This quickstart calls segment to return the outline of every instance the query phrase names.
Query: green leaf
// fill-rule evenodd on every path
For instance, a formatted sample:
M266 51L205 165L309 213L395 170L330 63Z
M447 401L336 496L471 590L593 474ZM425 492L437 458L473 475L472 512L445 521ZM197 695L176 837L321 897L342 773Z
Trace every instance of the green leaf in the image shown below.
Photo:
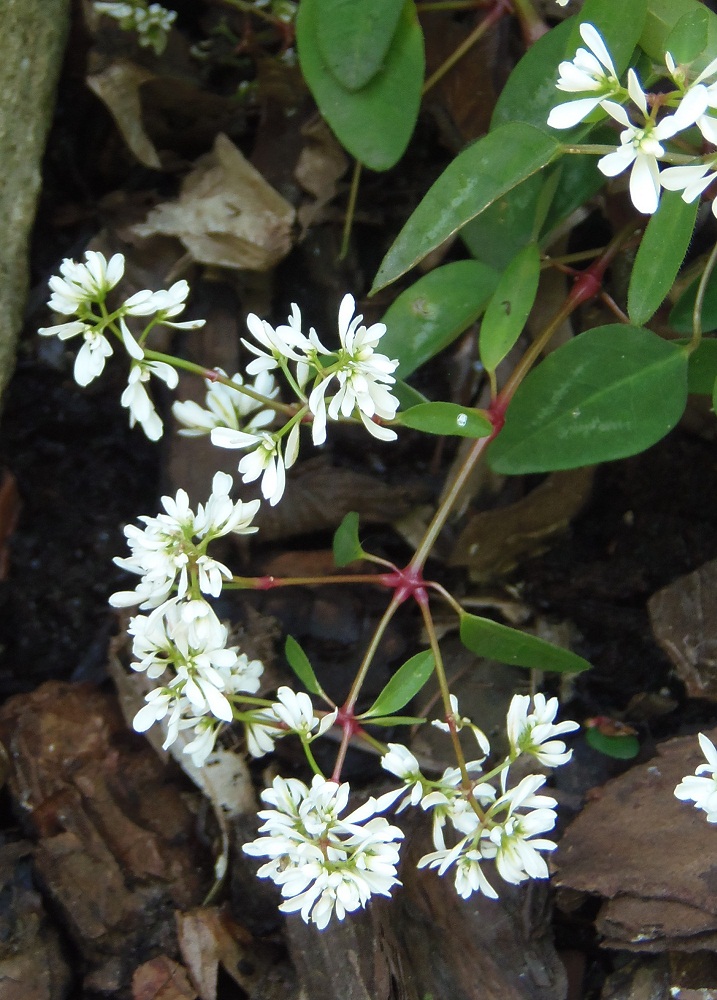
M371 726L382 726L391 727L397 725L411 725L411 726L423 724L427 721L424 717L416 717L400 715L393 715L389 716L384 716L376 718L371 717L370 722Z
M558 141L537 128L523 123L511 123L496 129L460 153L431 187L406 224L386 256L376 277L372 291L376 291L397 279L468 222L528 177L540 170L559 154L561 147Z
M670 313L669 322L671 327L677 332L691 335L693 324L693 312L700 279L699 275L688 287L680 297ZM717 270L714 270L708 279L702 305L701 324L703 333L708 333L717 330Z
M287 636L285 647L285 654L288 662L292 669L309 693L323 696L323 690L304 651L298 642L292 636Z
M602 734L597 728L593 727L585 730L585 740L590 747L607 756L617 759L630 760L639 754L640 744L636 736L630 734L623 736L610 736Z
M661 439L674 427L684 411L687 392L687 350L644 329L623 325L611 325L588 330L549 355L522 383L508 408L505 426L489 450L489 461L494 471L510 474L542 472L580 467L637 454Z
M713 385L712 396L712 411L717 415L717 379Z
M297 43L301 70L322 114L344 147L363 164L377 171L389 170L401 157L412 134L419 110L424 70L423 36L412 0L406 0L399 23L381 70L360 90L352 91L341 85L324 60L317 38L317 11L319 0L302 0L297 17Z
M396 32L404 5L404 0L316 0L315 19L317 41L324 61L339 83L348 90L355 91L365 86L382 68L392 40Z
M333 552L336 567L342 567L362 558L365 553L360 543L358 535L359 516L358 512L349 512L344 517L333 536Z
M432 674L434 667L434 658L431 650L426 650L415 655L402 665L389 681L372 706L360 716L361 720L377 716L384 716L391 715L403 707L420 691Z
M393 395L398 399L401 409L407 409L414 406L429 402L428 398L416 389L400 379L398 379L391 389Z
M504 270L519 251L533 239L536 215L546 179L542 172L528 178L495 202L461 229L459 235L475 259L500 271ZM589 157L570 157L562 160L559 166L580 161Z
M540 254L536 244L530 243L518 253L505 270L487 307L481 326L479 338L479 351L482 362L487 371L493 372L510 351L519 338L536 297L540 273Z
M651 218L647 226L636 257L631 276L628 293L628 312L631 319L636 325L642 325L652 317L670 291L685 257L692 235L698 207L698 200L688 205L682 198L681 193L668 191L663 194L657 211Z
M703 339L695 350L689 355L688 366L688 393L704 395L712 395L717 374L717 340Z
M510 74L496 102L491 121L491 130L507 123L519 121L545 128L550 110L566 99L556 88L559 62L564 59L572 38L574 19L569 19L545 34L530 46Z
M711 11L696 0L648 0L647 14L643 31L639 42L640 46L656 63L663 64L668 40L682 18L692 15L700 16L698 12L704 11L708 16L707 44L691 66L691 72L698 73L717 55L717 16Z
M398 422L407 427L433 434L471 438L488 437L493 431L493 426L484 412L468 407L464 407L448 402L430 402L412 407L397 414Z
M569 672L577 672L589 669L590 663L576 654L529 634L478 616L463 612L460 621L460 638L463 645L481 657L512 665L548 671Z
M678 65L689 65L703 52L708 43L709 25L709 18L707 10L703 7L686 13L681 16L666 39L666 51L670 53Z
M593 197L604 185L605 177L597 167L597 156L570 156L562 159L557 165L545 172L560 171L559 183L557 191L550 206L545 224L540 231L542 245L551 241L552 231L561 224L578 208L585 202ZM601 123L590 129L589 137L590 143L603 143L610 144L614 142L614 131Z
M421 278L398 296L382 319L388 329L381 340L381 351L390 358L399 360L398 377L406 378L424 363L451 343L473 323L481 313L496 285L498 276L495 270L475 261L459 261L436 268Z

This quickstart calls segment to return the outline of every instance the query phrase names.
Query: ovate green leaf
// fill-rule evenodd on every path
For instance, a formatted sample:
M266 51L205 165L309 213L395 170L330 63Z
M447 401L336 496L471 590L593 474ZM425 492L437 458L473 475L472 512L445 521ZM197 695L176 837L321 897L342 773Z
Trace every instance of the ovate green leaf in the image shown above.
M337 567L342 567L362 558L364 553L358 537L359 514L355 512L349 512L345 516L334 534L333 543L333 550L334 560Z
M559 140L532 126L521 123L511 123L496 129L460 153L433 185L406 224L383 261L373 286L373 292L394 281L469 221L521 182L547 165L560 151Z
M495 287L498 277L496 271L484 264L473 261L459 261L436 268L421 278L398 296L382 319L388 329L381 340L380 350L390 358L399 360L397 375L405 379L424 363L455 340L480 315Z
M324 61L339 83L349 90L354 91L363 88L382 68L400 19L405 0L316 0L315 18L317 39Z
M704 50L708 44L709 26L709 17L707 9L703 7L699 8L686 13L681 16L668 36L666 42L666 51L670 53L678 65L692 63Z
M322 696L323 692L308 658L299 643L292 636L287 636L285 647L285 654L290 666L308 692Z
M703 339L697 348L689 355L688 366L688 392L703 395L712 395L717 374L717 339Z
M687 393L687 350L646 330L625 325L610 325L587 331L549 355L522 383L508 409L505 426L489 450L489 462L496 471L511 474L552 471L594 464L640 453L666 435L675 425L684 411Z
M717 56L717 16L708 8L695 0L648 0L646 21L639 42L640 46L655 63L663 64L668 41L680 21L687 16L701 16L699 12L704 12L708 15L707 44L690 68L691 72L698 73L713 59Z
M536 244L530 243L518 253L505 270L487 307L481 326L479 338L479 351L482 362L487 371L493 372L513 347L521 333L534 302L537 291L540 272L540 254Z
M428 402L398 413L397 420L404 426L434 434L474 438L487 437L492 433L493 427L490 421L482 411L447 402Z
M316 17L318 0L302 0L297 17L297 44L301 70L322 114L344 147L363 164L377 171L389 170L401 158L413 131L419 109L424 70L423 37L412 0L406 0L399 23L381 70L360 90L350 91L338 81L325 61L318 41Z
M549 671L568 672L578 672L589 668L590 664L580 656L532 635L475 615L463 613L460 620L460 636L462 644L481 657L512 665Z
M381 692L372 706L360 716L363 720L376 716L385 716L393 714L405 706L423 687L433 672L434 664L434 659L432 651L426 650L414 656L401 666Z
M596 728L588 728L585 732L586 743L594 749L607 756L617 759L629 760L637 756L640 746L638 738L634 735L630 734L623 736L609 736L602 733Z
M635 325L642 325L650 319L670 291L685 257L692 235L698 207L698 199L689 205L682 199L681 192L667 192L663 194L657 211L650 219L639 248L631 276L628 293L628 312Z

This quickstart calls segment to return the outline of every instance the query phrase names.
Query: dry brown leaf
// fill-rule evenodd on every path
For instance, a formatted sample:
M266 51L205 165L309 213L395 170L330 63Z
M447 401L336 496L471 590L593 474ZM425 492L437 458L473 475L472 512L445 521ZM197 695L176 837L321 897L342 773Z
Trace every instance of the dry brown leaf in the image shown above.
M140 95L140 86L155 78L153 74L143 68L125 60L117 60L101 71L88 76L86 81L88 86L105 105L114 119L130 150L144 166L161 171L162 165L158 152L144 128Z
M258 957L257 946L250 934L232 921L226 914L214 907L201 907L188 912L176 914L180 950L192 980L202 1000L216 1000L218 972L221 966L236 984L250 995L261 961L257 961Z
M186 969L167 956L162 955L147 962L137 968L132 979L132 1000L195 1000L198 992L192 986L189 981Z
M605 901L597 924L607 936L606 946L642 950L717 948L717 871L712 860L714 831L706 822L703 814L674 797L674 787L703 760L696 737L681 737L658 746L658 756L605 784L598 800L590 802L565 832L556 856L558 885L604 897ZM706 735L717 739L717 730Z
M342 148L328 127L322 119L314 119L303 127L301 132L306 142L299 156L294 175L301 187L315 198L314 203L302 206L299 210L299 220L304 230L315 223L323 208L336 196L338 189L338 182L347 170L349 162Z
M648 603L648 609L655 638L672 661L690 696L717 700L717 608L714 597L717 587L717 560L713 560L697 570L678 579L652 596Z
M211 154L201 158L185 180L178 201L163 203L150 212L145 222L132 228L138 236L168 235L177 237L196 262L232 268L263 271L275 266L291 249L290 235L295 213L293 207L272 188L225 135L218 134Z
M552 473L546 480L523 498L507 506L474 514L459 536L448 561L452 566L468 566L473 581L485 582L508 574L523 560L544 552L556 535L566 531L571 521L583 508L590 496L595 469L589 467Z

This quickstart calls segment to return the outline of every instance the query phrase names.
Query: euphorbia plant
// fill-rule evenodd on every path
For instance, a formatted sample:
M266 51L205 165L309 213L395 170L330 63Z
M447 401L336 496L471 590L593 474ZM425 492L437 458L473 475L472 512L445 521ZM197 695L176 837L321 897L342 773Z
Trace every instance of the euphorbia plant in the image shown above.
M717 360L702 340L702 309L716 252L710 256L692 293L689 340L665 338L644 327L673 287L692 234L699 198L713 178L714 155L703 151L716 135L717 19L693 0L666 5L660 0L587 0L581 14L542 37L516 67L497 105L489 134L459 154L417 207L383 261L373 288L385 288L459 230L473 257L436 268L398 295L381 322L366 326L351 294L341 301L336 332L307 329L298 306L277 328L256 316L248 316L250 364L232 377L151 349L154 326L176 326L189 291L185 281L110 305L124 261L89 252L85 264L64 261L49 304L68 319L42 334L83 338L74 373L83 386L100 374L115 345L123 345L131 368L122 403L153 440L163 432L147 387L153 375L174 388L178 367L206 379L206 405L180 401L173 410L185 433L209 436L214 445L243 452L237 468L245 484L260 479L263 498L279 504L304 436L320 447L338 420L389 444L403 428L473 439L411 558L401 567L363 549L357 516L347 516L333 539L337 567L362 558L374 571L304 579L238 576L208 552L215 538L252 532L258 503L231 500L232 477L217 472L208 501L193 511L183 490L163 500L164 512L125 529L132 555L117 562L140 579L134 589L113 595L111 603L144 611L130 619L134 669L160 681L134 720L137 730L163 725L168 747L183 729L193 734L185 750L200 765L209 759L223 725L242 723L249 753L261 757L286 735L298 736L314 776L311 784L278 777L264 794L263 827L245 851L267 860L258 873L280 885L284 909L322 926L396 886L401 831L382 815L391 808L419 807L432 815L434 848L418 865L452 873L458 893L498 895L486 861L511 884L547 876L556 802L541 791L546 777L535 773L513 783L509 771L519 756L533 756L545 767L561 766L571 755L561 737L578 726L557 720L558 700L515 695L506 717L508 753L497 761L481 728L463 715L449 685L432 612L436 600L454 612L465 647L492 660L549 671L579 671L589 666L580 656L499 622L468 613L457 598L425 571L428 558L474 467L486 457L496 471L511 474L573 468L639 453L669 432L684 411L689 383L713 389ZM211 603L224 591L308 584L361 584L385 589L388 601L345 701L338 705L319 682L303 649L290 637L284 651L304 691L282 686L274 699L258 698L262 665L233 646ZM484 409L422 398L405 380L480 318L479 356L486 374L491 400ZM582 272L550 253L551 245L576 210L629 168L633 216ZM365 728L419 723L399 714L433 675L438 682L445 717L437 722L454 749L456 765L431 778L401 742L385 744ZM415 603L430 645L407 660L368 709L359 707L362 688L388 624L403 603ZM375 749L399 787L350 811L343 764L351 740ZM505 362L520 340L538 290L541 268L559 267L575 279L562 304L509 371ZM585 331L540 360L555 331L581 304L602 293L619 322ZM383 24L386 58L416 69L415 8L409 2ZM639 243L624 313L602 290L603 277L618 253ZM308 81L324 93L332 74L347 74L347 65L304 50ZM320 0L306 1L299 44L321 46ZM323 774L311 746L332 727L341 734L332 770ZM372 80L352 79L340 82L345 91L359 94ZM685 305L677 303L673 332L681 334ZM466 758L459 731L467 730L474 750ZM377 82L368 105L384 98Z

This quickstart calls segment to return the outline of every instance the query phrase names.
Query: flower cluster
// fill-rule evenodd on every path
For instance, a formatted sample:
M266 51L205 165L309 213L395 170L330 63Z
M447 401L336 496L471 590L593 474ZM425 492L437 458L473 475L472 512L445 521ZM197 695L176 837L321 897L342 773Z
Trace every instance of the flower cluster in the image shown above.
M494 862L498 874L507 882L518 884L530 878L547 878L549 869L542 853L554 850L555 843L540 836L554 828L556 800L539 792L547 779L541 775L527 775L514 788L508 788L508 770L517 757L524 753L551 767L564 763L572 756L559 736L578 728L575 722L554 723L558 701L538 695L532 699L516 695L509 709L510 754L498 767L484 774L483 761L490 751L485 735L468 719L460 716L454 699L451 706L454 724L472 729L484 757L466 764L465 769L447 768L438 780L425 777L415 756L403 744L390 744L381 761L383 768L403 782L399 788L367 803L341 820L350 789L316 776L310 789L299 781L277 778L261 798L275 808L259 813L264 822L258 839L243 847L247 853L270 860L258 870L261 877L268 877L281 887L284 913L299 911L304 920L324 927L334 911L339 918L365 904L372 893L387 895L396 883L399 831L376 816L395 803L398 813L410 805L432 814L434 851L421 858L418 866L433 868L441 875L453 869L456 891L465 899L477 890L492 898L498 897L482 866ZM284 688L280 695L282 710L273 705L274 712L290 723L291 731L299 732L296 707ZM305 733L327 726L308 716L313 713L307 698ZM489 780L501 774L500 794Z
M557 88L565 92L586 95L557 105L549 115L548 124L557 129L571 128L600 108L622 127L619 145L598 160L598 169L610 178L630 169L629 191L634 205L643 214L653 214L658 208L661 188L683 192L682 198L688 202L695 200L717 176L715 154L703 161L668 167L661 172L658 163L668 155L664 143L695 125L708 143L717 144L717 118L709 112L717 107L717 59L690 82L686 68L677 65L670 54L666 53L666 74L678 89L657 101L651 101L640 85L635 69L628 69L626 88L620 84L613 61L601 36L592 24L582 23L579 30L587 48L579 48L574 59L560 64ZM674 111L657 120L659 108L668 106ZM631 102L630 114L623 105Z
M132 2L104 2L104 0L95 0L93 6L95 11L115 19L123 30L136 32L140 46L153 48L156 55L161 55L166 46L168 33L177 16L175 11L167 9L157 3L147 4L146 0L132 0Z
M676 786L674 793L677 798L683 801L691 801L697 809L705 812L707 821L711 823L717 823L717 749L707 736L699 734L699 743L707 762L698 766L694 775L684 777L681 783Z
M42 336L56 336L62 341L82 337L82 344L75 359L74 376L79 385L85 386L102 374L107 358L113 354L112 340L124 347L130 359L130 369L127 387L120 402L129 410L130 426L139 423L150 440L156 440L162 435L163 426L147 388L151 376L158 378L170 388L175 388L178 380L176 370L165 362L148 358L144 344L151 329L158 325L184 329L194 329L203 326L204 320L177 322L175 318L184 310L189 290L187 282L181 279L166 290L157 291L141 290L110 310L107 304L108 297L123 278L125 262L122 254L114 254L108 262L103 254L95 251L86 251L84 264L66 258L60 266L60 275L52 276L48 282L52 293L48 305L56 313L71 318L64 322L38 330ZM138 341L130 331L126 319L145 316L147 324Z
M269 860L259 868L258 876L271 878L280 887L283 900L279 910L290 913L299 911L303 919L323 930L334 912L339 919L364 906L373 894L388 896L394 886L400 884L396 876L399 853L398 843L404 834L380 815L394 797L372 798L347 815L342 816L348 804L350 785L337 783L316 775L310 788L297 779L275 778L271 787L262 793L262 802L271 807L258 812L264 822L257 839L243 846L247 854Z
M518 883L530 878L548 877L547 865L540 852L554 850L555 843L537 836L554 828L556 800L548 796L537 794L545 782L543 775L527 775L513 788L507 789L510 765L522 754L529 754L546 766L555 767L567 762L571 756L564 743L555 737L577 729L577 723L567 721L554 724L558 701L536 694L532 706L530 697L515 695L508 711L509 757L487 776L482 769L482 760L468 762L465 775L457 768L448 768L438 781L429 780L422 774L417 759L402 745L389 743L389 753L382 758L382 766L403 781L406 793L399 805L399 811L410 804L432 812L434 851L419 860L419 867L436 868L441 875L454 866L456 890L464 899L477 890L494 899L497 895L480 865L494 859L498 874L507 882ZM474 731L483 754L490 753L485 735L467 719L458 716L457 705L452 698L453 717ZM486 780L497 773L501 775L501 794ZM446 831L451 831L450 843L446 841Z
M290 418L277 432L268 429L271 419L268 411L245 394L239 403L239 394L222 385L209 383L205 408L193 403L175 403L174 414L185 426L181 433L210 433L214 446L247 452L237 467L245 484L261 479L261 495L273 505L277 504L285 491L286 471L297 460L299 447L299 426L302 420L312 420L312 441L317 446L325 443L327 420L358 418L375 438L386 441L394 440L397 433L377 422L394 419L399 402L391 393L397 362L375 350L386 331L385 324L362 325L362 315L355 315L355 300L347 294L340 304L338 322L339 347L332 351L323 344L313 328L304 335L300 310L295 303L286 324L274 327L254 314L247 316L247 327L253 339L241 341L254 357L246 367L247 374L256 377L252 390L264 397L275 398L275 374L282 374L298 401ZM232 382L244 385L236 375Z
M165 683L149 692L133 723L136 731L145 732L153 723L165 720L166 736L165 747L172 745L181 730L193 727L194 739L184 748L198 766L211 754L220 725L234 719L233 697L242 692L257 692L263 665L228 645L228 632L204 596L219 597L225 579L231 579L231 571L207 552L210 542L229 534L251 534L257 529L251 524L260 502L231 501L232 478L221 471L214 475L212 492L206 504L199 504L196 513L190 508L187 493L180 489L175 498L162 497L164 512L154 517L143 516L144 529L131 524L124 528L132 556L114 559L118 566L140 577L135 590L115 592L109 602L117 608L138 605L151 613L132 617L128 631L133 638L133 669L145 673L151 679L164 678Z

